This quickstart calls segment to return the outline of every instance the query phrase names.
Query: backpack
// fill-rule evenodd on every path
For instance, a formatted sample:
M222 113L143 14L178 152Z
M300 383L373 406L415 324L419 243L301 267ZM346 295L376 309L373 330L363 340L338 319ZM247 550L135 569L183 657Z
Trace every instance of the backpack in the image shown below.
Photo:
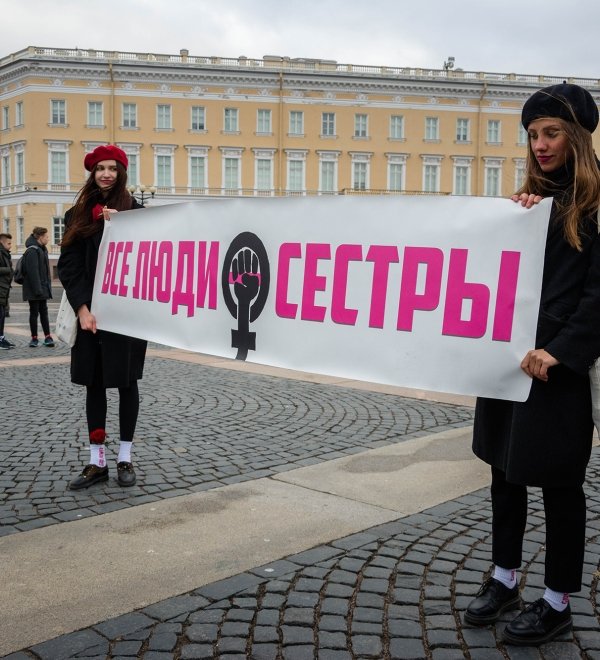
M13 279L15 283L22 285L24 283L25 275L24 265L23 261L26 253L29 248L35 248L36 246L29 245L26 249L22 256L18 260L16 265L14 271Z

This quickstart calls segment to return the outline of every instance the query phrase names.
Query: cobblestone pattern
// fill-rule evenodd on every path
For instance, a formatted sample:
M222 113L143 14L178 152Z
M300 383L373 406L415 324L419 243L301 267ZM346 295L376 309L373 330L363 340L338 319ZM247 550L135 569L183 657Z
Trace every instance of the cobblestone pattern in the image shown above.
M10 656L10 660L71 658L167 660L200 659L312 660L403 659L456 660L460 659L563 660L578 658L600 660L600 595L598 588L600 553L600 451L594 450L587 487L589 510L588 535L583 592L570 600L574 615L574 631L540 648L513 647L501 643L501 632L513 613L508 613L494 626L475 628L463 623L463 612L488 572L491 562L489 501L487 488L420 513L332 542L82 630L43 643ZM530 512L526 533L521 583L523 600L527 603L541 596L543 585L544 540L543 506L538 489L532 489Z
M4 386L10 385L11 397L4 401L2 440L0 444L0 536L175 496L262 477L383 446L441 430L471 424L473 409L376 393L226 370L149 356L140 386L141 406L133 457L139 481L134 488L122 489L116 482L116 455L118 451L117 391L109 390L107 455L112 472L110 480L87 491L69 492L66 484L90 461L84 413L85 388L70 384L68 363L7 367L0 371ZM18 348L0 352L0 360L29 357L68 355L67 347L29 349L25 338L18 337Z

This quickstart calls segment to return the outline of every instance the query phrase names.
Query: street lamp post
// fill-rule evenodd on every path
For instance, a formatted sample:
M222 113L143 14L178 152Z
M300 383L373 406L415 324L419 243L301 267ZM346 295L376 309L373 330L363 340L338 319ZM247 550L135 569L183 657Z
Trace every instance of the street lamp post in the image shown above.
M148 198L153 199L157 190L155 186L146 187L143 183L138 185L139 186L133 185L128 186L128 190L132 195L140 204L144 205L144 201L148 199Z

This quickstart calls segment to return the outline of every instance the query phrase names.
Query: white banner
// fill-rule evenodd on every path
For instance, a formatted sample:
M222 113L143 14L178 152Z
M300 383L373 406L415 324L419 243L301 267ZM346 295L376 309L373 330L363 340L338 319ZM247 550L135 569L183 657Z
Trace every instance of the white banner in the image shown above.
M525 401L531 381L519 368L520 361L534 345L547 228L551 199L527 210L509 200L494 198L409 196L338 196L290 198L245 198L201 201L120 213L106 226L100 251L92 304L100 328L184 349L292 369L422 389Z

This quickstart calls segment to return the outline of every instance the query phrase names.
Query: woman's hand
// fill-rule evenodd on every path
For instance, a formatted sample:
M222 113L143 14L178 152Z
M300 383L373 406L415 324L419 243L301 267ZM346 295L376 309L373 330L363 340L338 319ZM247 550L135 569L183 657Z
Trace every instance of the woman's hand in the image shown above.
M522 361L520 366L528 376L537 378L543 381L548 381L548 369L559 364L559 361L543 349L535 349L528 352Z
M526 208L532 208L533 204L537 204L544 198L539 195L530 194L526 193L522 193L519 195L516 194L511 196L511 200L517 203L519 203Z
M91 313L87 305L83 304L77 311L77 316L82 330L90 331L95 334L97 329L96 324L96 320L95 316Z
M119 212L115 209L110 209L106 206L104 206L103 209L103 216L104 220L110 220L110 216Z

